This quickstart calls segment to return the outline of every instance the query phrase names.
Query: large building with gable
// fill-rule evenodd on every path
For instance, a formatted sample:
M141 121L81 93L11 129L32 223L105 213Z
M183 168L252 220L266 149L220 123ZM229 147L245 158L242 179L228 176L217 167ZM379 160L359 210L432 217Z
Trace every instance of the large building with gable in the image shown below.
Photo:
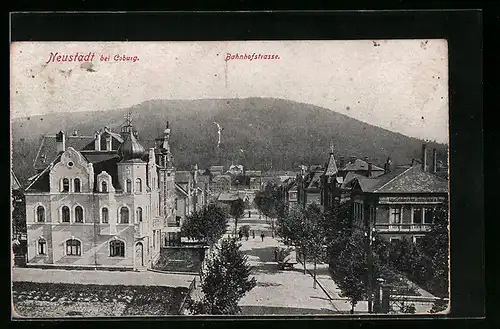
M168 245L169 236L179 236L180 224L176 217L175 170L169 144L170 130L168 123L163 135L155 139L155 146L146 150L138 140L137 132L132 125L130 113L119 134L107 128L97 132L92 136L66 135L61 131L55 136L45 136L42 140L34 165L38 173L26 189L26 214L28 245L28 265L39 266L144 270L152 265L159 254L162 246Z

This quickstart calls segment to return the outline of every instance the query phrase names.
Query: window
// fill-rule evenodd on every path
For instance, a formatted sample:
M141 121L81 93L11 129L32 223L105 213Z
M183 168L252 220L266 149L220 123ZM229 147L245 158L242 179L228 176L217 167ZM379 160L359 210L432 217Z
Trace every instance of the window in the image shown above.
M176 226L179 227L180 227L181 217L180 216L176 216Z
M425 208L424 217L424 223L427 224L432 224L433 222L433 218L434 212L432 208Z
M423 209L419 207L417 208L413 208L413 223L416 224L420 224L422 223Z
M70 211L69 207L65 206L63 206L62 209L62 222L66 222L69 223L70 221Z
M421 243L423 236L413 236L413 241L416 245L420 245L418 244Z
M43 206L38 206L36 210L36 214L37 222L45 222L45 210Z
M107 184L104 180L101 184L101 192L106 192L104 193L108 192Z
M122 241L118 240L114 240L110 242L110 257L125 257L125 243Z
M62 182L62 192L69 192L69 179L65 178L64 178Z
M126 191L127 193L131 193L131 180L129 179L127 179L126 184Z
M136 210L136 218L137 222L142 222L142 208L140 207L139 206Z
M129 209L126 207L122 207L120 210L120 223L123 224L128 224L129 222Z
M136 192L142 192L142 182L140 178L137 178L136 181Z
M82 223L83 223L83 208L81 206L77 206L75 209L75 222Z
M103 209L102 207L101 213L101 217L102 223L107 224L109 221L109 213L108 208L104 207Z
M66 241L66 254L69 256L81 256L81 242L75 239L71 239Z
M81 192L81 183L79 178L75 178L74 181L74 192Z
M401 222L401 207L397 207L395 208L391 208L390 215L390 223L393 224L400 224Z
M38 241L38 254L41 255L46 255L46 240L42 238L41 237Z
M389 240L390 243L396 243L400 242L401 238L400 240L400 237L390 237Z

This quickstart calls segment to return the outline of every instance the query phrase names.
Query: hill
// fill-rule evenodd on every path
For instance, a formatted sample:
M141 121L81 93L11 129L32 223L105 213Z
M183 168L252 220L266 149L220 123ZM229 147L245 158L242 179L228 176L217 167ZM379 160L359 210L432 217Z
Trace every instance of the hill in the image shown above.
M200 168L222 163L226 164L240 163L248 167L265 170L276 169L292 170L303 164L324 164L332 142L337 157L346 156L369 157L376 165L382 165L389 155L395 163L409 163L414 158L420 158L422 141L356 120L325 108L281 99L263 98L241 99L163 100L150 100L125 109L70 113L49 113L44 115L12 120L13 158L14 170L22 182L34 174L32 166L42 136L48 134L52 135L62 130L70 134L75 130L81 135L92 135L94 131L106 126L118 130L127 112L131 111L134 125L139 132L139 139L145 147L153 147L155 138L161 134L168 120L173 131L171 145L177 169L189 169L190 165L197 163ZM437 147L439 159L447 161L447 145L430 143L428 148ZM216 121L222 128L221 144L217 149L218 131Z

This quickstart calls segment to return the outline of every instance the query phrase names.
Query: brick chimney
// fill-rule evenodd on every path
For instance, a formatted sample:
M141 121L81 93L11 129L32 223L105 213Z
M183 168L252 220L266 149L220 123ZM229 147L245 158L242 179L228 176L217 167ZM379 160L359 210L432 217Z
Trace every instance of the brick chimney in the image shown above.
M101 151L101 135L99 131L97 131L94 136L95 148L96 151Z
M63 131L60 131L56 136L56 143L57 151L58 153L65 152L66 148L65 141L65 135Z
M113 136L109 135L107 136L106 137L106 150L108 151L112 151L112 137Z
M342 169L345 165L345 159L342 155L340 158L339 156L339 169Z
M435 148L433 149L432 166L432 172L434 175L437 171L437 149Z
M427 145L428 144L424 143L422 145L422 169L423 171L427 171Z

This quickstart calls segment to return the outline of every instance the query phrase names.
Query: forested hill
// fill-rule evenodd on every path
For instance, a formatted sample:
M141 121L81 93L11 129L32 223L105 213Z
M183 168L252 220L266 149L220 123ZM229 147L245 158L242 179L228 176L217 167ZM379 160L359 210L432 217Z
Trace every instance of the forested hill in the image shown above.
M132 112L133 125L139 132L139 140L147 147L152 146L154 138L161 134L168 120L172 129L171 145L177 169L188 169L191 164L198 164L199 168L205 168L211 165L238 163L255 169L292 170L303 164L325 164L332 142L337 157L344 156L369 157L376 165L382 165L389 155L396 164L410 163L413 158L420 158L422 141L367 124L349 117L321 107L281 99L263 98L241 99L163 100L146 101L130 108L110 110L70 113L55 113L12 120L13 158L14 170L23 184L29 176L34 174L32 164L40 144L41 136L48 134L55 135L60 129L71 135L75 130L81 135L92 135L94 131L107 126L118 131L128 110ZM429 148L438 147L438 158L447 162L446 145L430 143ZM218 128L214 121L222 127L221 144L217 149Z

